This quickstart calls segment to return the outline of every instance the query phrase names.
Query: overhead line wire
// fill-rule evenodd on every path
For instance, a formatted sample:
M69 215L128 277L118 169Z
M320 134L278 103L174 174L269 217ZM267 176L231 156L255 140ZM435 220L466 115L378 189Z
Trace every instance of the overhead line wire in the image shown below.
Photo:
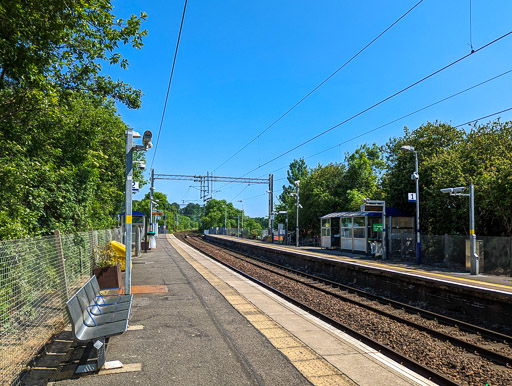
M476 122L480 120L488 118L502 113L505 112L512 110L512 107L505 109L491 114L485 115L487 116L480 117L456 126L452 126L455 128L458 128L468 124Z
M452 127L457 128L458 128L487 118L501 114L505 112L512 111L512 107L510 107L505 109L486 115L466 122ZM267 194L268 193L264 193L259 195L258 195L243 199L243 200L247 200L255 198L260 197ZM306 157L306 158L310 158L319 154L325 151L327 151L339 145L336 145L319 153ZM277 181L284 180L287 178L285 177L280 179L274 180ZM279 189L278 191L274 191L274 193L279 193ZM370 132L365 133L366 134Z
M430 78L447 69L480 51L508 36L512 34L512 31L505 34L475 50L473 50L469 53L441 68L404 88L387 97L355 114L341 122L329 128L281 154L246 173L241 177L243 177L278 159L303 146L348 122L358 117L380 105L397 96L421 83Z
M345 144L351 141L373 132L383 128L399 121L410 116L427 109L435 105L439 104L457 96L480 86L489 82L512 72L512 69L484 81L463 90L442 99L423 107L412 112L402 116L382 125L370 130L348 139L328 148L307 157L305 159L311 158L325 152L333 149L338 146Z
M339 143L309 156L305 157L305 159L311 158L328 151L354 140L383 128L415 114L460 95L490 82L508 74L512 73L512 69L502 73L485 80L467 88L439 100L393 120L384 124L353 137ZM288 167L287 165L274 170L269 173L275 173L279 171ZM274 181L278 181L286 178L274 180ZM266 175L262 175L258 178L264 177Z
M214 169L215 171L224 165L245 149L262 135L276 124L298 106L327 82L335 75L352 61L388 31L406 16L420 4L424 1L421 0L417 3L395 21L377 36L367 44L349 59L341 66L337 69L303 97L284 113L275 120L261 132L249 142L240 149L234 154L221 164Z
M159 129L152 160L150 170L153 166L158 147L160 135L161 133L167 105L168 99L173 77L178 50L180 42L183 25L186 11L187 4L188 0L185 0L181 21L180 26L178 37L174 54L174 56L167 90Z

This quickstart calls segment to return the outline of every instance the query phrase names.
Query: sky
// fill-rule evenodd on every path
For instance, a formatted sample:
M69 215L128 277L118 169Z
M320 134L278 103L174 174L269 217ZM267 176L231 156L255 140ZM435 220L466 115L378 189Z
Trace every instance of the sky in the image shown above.
M482 49L487 44L512 31L512 2L508 0L425 0L273 126L269 126L416 4L420 0L344 0L218 1L192 0L188 1L174 74L159 140L156 145L185 0L113 0L115 16L124 18L144 11L149 15L143 26L149 32L140 51L125 47L121 51L130 63L129 69L108 68L107 73L143 90L142 107L132 111L118 103L118 110L124 122L140 133L150 129L153 133L153 148L147 152L147 178L151 165L157 174L204 175L265 178L273 172L275 197L280 194L290 162L303 156L309 167L344 161L345 154L364 144L384 145L390 138L403 136L404 125L412 130L427 122L439 121L457 125L512 107L512 72L441 103L375 130L379 127L465 89L512 70L512 34ZM268 216L268 185L215 183L213 198L227 200L252 217ZM155 189L167 195L169 202L200 203L198 184L191 181L155 180ZM470 53L472 48L477 51L459 62L293 151L271 162L274 158L370 107ZM498 118L512 121L512 110L482 121ZM147 184L133 199L140 199L150 190ZM238 155L231 157L251 141Z

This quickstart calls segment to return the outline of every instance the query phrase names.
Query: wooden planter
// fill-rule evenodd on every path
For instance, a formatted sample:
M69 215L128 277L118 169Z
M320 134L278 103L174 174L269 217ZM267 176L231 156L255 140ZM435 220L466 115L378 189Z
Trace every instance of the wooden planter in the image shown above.
M119 288L121 285L121 268L119 263L114 266L109 267L105 268L96 268L92 271L97 278L100 289L115 288Z

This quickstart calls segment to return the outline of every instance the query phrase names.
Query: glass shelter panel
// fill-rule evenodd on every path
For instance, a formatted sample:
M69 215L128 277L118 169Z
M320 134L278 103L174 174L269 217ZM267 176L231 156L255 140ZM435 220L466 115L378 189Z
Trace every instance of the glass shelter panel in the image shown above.
M352 226L352 218L342 218L341 221L341 226L344 228L351 228Z
M353 219L354 225L352 226L357 227L365 227L365 217L354 217Z

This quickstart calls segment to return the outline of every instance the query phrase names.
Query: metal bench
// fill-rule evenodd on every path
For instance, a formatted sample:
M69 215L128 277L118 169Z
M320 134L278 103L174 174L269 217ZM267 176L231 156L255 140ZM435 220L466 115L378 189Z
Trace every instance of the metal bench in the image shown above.
M133 295L121 295L117 294L111 295L102 293L107 290L100 290L96 276L92 276L66 303L66 307L72 326L72 331L75 339L81 342L85 342L94 341L94 346L98 352L96 364L79 365L75 373L81 373L98 370L104 366L107 368L113 368L122 367L122 363L118 361L110 362L106 363L105 348L105 339L117 335L121 334L127 330Z

